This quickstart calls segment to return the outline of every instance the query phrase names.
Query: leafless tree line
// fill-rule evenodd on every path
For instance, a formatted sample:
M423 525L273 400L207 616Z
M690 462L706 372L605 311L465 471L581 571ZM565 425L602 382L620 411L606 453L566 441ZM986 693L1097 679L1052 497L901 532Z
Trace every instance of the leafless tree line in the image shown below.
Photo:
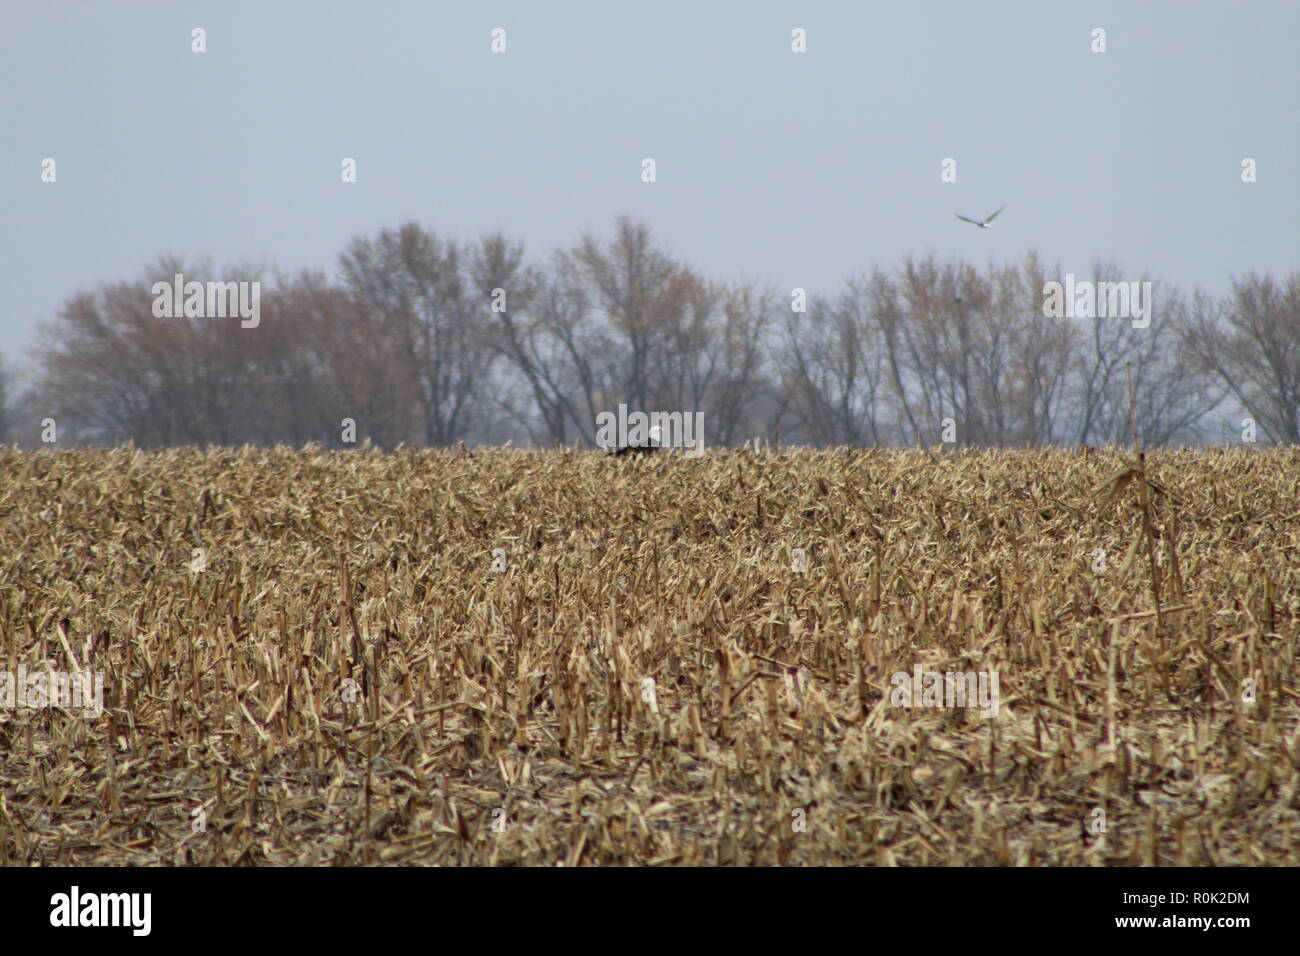
M163 258L139 277L73 296L41 330L39 346L20 376L0 362L0 436L35 445L55 420L59 443L228 444L348 445L345 419L355 423L355 439L390 448L402 443L594 444L596 415L625 403L630 410L703 412L707 444L736 444L754 437L789 444L938 444L996 447L1117 442L1129 438L1128 379L1133 376L1137 424L1147 446L1238 439L1244 415L1256 422L1260 442L1300 443L1300 277L1240 276L1225 297L1182 293L1154 279L1151 325L1138 329L1124 317L1048 318L1043 309L1045 283L1060 276L1032 254L1019 264L984 267L926 256L851 277L832 295L787 294L760 283L709 280L664 247L644 223L621 216L608 236L587 235L544 261L530 262L521 243L497 232L463 243L412 223L349 242L334 277L312 270L268 279L266 269L242 268L215 275L210 265ZM262 281L266 286L256 329L229 318L158 318L151 286L177 273L189 279ZM1097 282L1138 279L1111 263L1097 263L1087 278Z

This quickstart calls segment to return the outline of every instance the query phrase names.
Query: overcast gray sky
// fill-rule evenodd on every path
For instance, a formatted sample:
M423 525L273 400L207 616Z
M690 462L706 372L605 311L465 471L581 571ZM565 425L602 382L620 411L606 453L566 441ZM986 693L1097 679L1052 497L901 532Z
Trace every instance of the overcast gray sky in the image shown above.
M85 2L5 0L0 29L0 203L4 224L1 348L17 359L31 342L33 327L76 291L137 275L163 251L228 265L250 259L330 269L348 238L412 219L462 238L499 227L524 240L536 258L625 212L644 217L672 249L708 274L828 292L850 273L929 251L984 261L1017 259L1031 249L1079 274L1098 256L1185 285L1223 291L1230 276L1251 268L1280 274L1300 267L1300 2L1037 3L1033 2L530 2ZM958 222L954 212L981 218L1005 203L1008 207L989 231ZM357 158L358 183L340 182L342 158ZM1241 183L1242 158L1257 160L1257 183ZM506 29L507 53L490 52L491 30ZM939 181L945 157L957 159L957 183ZM194 27L207 30L207 53L190 52ZM57 183L40 182L43 158L57 161ZM657 183L641 182L642 158L657 162ZM807 53L790 51L794 28L806 30ZM1106 29L1106 53L1091 52L1095 27Z

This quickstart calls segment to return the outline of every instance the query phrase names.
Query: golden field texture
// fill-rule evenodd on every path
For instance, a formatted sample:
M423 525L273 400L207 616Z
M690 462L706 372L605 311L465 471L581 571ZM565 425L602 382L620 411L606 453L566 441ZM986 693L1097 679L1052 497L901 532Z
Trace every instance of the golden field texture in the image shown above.
M181 449L149 454L127 449L0 453L0 671L99 671L105 676L104 713L12 703L0 710L0 864L34 864L1273 865L1300 863L1300 688L1300 449L1151 452L1140 475L1126 450L975 452L803 450L609 458L593 452ZM1001 697L996 718L975 707L899 706L890 676L921 671L997 673Z

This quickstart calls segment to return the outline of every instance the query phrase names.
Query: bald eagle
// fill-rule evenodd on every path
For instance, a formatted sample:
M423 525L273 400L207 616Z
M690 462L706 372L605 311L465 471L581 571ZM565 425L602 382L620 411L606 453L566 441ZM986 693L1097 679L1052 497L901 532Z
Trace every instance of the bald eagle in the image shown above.
M645 444L620 446L613 449L606 454L617 456L650 454L660 449L661 429L656 425L649 428L649 441Z

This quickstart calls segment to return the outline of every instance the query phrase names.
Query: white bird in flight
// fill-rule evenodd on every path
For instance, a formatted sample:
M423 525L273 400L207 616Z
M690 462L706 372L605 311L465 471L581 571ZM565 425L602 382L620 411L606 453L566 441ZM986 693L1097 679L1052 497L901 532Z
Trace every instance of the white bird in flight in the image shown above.
M1005 205L982 221L974 220L956 213L958 219L975 225L983 229L989 228L993 220L1005 207Z

